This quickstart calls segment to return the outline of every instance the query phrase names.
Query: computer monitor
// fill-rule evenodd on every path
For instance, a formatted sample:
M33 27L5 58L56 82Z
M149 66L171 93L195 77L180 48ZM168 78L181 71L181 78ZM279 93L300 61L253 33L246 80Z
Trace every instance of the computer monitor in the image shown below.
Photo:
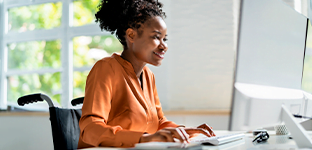
M312 100L311 102L312 96L311 97L312 89L312 29L311 20L309 19L307 27L306 45L304 57L304 61L302 77L302 89L304 92L306 96L306 108L312 108ZM305 111L307 117L312 117L312 109L306 109L306 113Z
M230 121L229 130L252 130L265 127L270 127L284 122L299 147L308 147L312 148L312 144L311 140L301 125L294 119L293 114L306 115L307 111L306 104L308 100L305 93L301 89L301 84L306 36L308 19L304 16L300 14L280 0L241 0L239 28L237 46L236 61Z

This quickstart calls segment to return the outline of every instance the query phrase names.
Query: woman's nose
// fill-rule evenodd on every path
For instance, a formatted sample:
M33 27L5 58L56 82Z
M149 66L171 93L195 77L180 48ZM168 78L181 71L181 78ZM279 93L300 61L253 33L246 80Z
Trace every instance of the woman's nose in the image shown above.
M159 49L163 50L167 50L168 48L167 43L163 42L162 41L159 45Z

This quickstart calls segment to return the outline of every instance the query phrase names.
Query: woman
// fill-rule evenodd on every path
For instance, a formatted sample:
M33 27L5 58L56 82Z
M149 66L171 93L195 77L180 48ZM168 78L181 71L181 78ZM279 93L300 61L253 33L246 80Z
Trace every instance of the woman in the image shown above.
M204 124L197 128L183 128L173 122L167 120L162 111L155 84L155 78L153 74L146 65L147 63L157 66L161 65L164 56L168 49L166 42L167 38L167 29L164 20L165 14L162 10L162 4L153 0L103 0L99 6L99 10L96 14L96 22L100 22L100 28L116 34L124 49L121 55L114 54L110 57L101 59L94 65L87 78L86 84L85 97L82 109L82 116L79 124L81 130L78 147L80 148L100 146L119 147L133 147L135 143L156 141L173 142L175 138L183 142L188 142L189 137L197 133L202 133L208 136L215 136L209 125Z

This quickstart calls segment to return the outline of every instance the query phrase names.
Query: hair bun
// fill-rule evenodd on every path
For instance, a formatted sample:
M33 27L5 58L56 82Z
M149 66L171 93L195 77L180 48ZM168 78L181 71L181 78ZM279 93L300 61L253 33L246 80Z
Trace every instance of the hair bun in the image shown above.
M117 30L119 25L122 24L121 19L121 18L125 18L123 17L124 7L123 1L128 1L126 0L102 0L99 6L98 7L99 11L95 14L96 20L96 22L100 23L100 28L108 31L112 33L112 34Z
M102 0L98 7L99 11L95 14L96 22L100 24L100 28L110 32L113 34L116 32L117 37L122 44L126 47L125 37L124 39L125 31L129 28L138 28L140 27L139 23L143 23L150 18L156 16L165 17L165 13L162 10L162 4L153 0Z

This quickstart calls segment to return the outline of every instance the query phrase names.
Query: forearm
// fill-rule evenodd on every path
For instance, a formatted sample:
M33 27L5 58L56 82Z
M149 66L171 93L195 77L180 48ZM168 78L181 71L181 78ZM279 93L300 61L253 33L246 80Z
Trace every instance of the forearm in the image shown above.
M106 125L102 122L91 122L83 129L81 129L81 135L80 139L86 144L91 145L94 147L102 146L105 147L133 147L134 145L135 144L139 142L141 136L142 136L143 132L139 132L126 130L119 126L110 126Z
M167 120L165 116L163 116L163 118L159 121L159 125L158 130L160 130L167 127L175 127L173 128L178 127L181 125L178 125L175 123L171 121Z

